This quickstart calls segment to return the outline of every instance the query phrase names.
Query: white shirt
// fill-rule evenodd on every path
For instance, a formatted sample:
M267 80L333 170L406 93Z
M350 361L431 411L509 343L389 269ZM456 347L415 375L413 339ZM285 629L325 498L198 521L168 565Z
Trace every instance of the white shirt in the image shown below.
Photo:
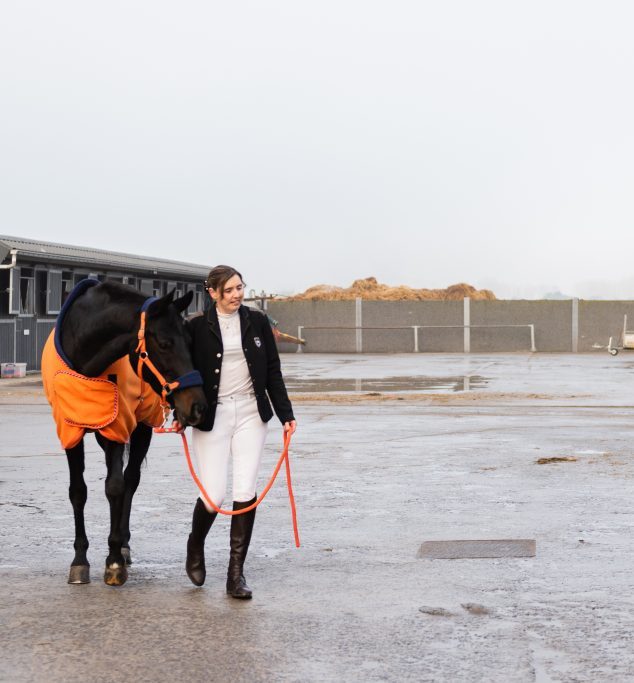
M245 357L243 352L239 311L229 314L223 314L217 311L218 320L224 348L220 378L218 399L238 394L247 394L253 391L253 385Z

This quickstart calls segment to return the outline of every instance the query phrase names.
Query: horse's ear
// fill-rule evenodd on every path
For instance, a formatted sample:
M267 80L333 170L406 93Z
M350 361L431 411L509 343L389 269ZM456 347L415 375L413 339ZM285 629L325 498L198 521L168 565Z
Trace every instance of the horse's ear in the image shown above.
M183 312L188 308L192 301L194 293L190 290L183 296L173 302L174 305L179 312Z

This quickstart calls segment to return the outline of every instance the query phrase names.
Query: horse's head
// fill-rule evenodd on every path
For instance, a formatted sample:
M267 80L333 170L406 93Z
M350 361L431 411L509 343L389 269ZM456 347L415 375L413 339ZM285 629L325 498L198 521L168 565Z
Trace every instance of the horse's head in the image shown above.
M145 335L147 353L149 358L167 382L173 382L194 371L190 351L191 340L181 313L190 305L193 295L191 291L179 299L174 300L174 289L165 296L151 303L147 309ZM191 386L183 388L178 388L168 396L169 403L175 410L175 417L182 426L190 425L195 426L200 423L207 408L207 403L201 386ZM160 382L145 364L143 370L143 377L159 395L163 389ZM138 356L133 357L133 364L135 368Z

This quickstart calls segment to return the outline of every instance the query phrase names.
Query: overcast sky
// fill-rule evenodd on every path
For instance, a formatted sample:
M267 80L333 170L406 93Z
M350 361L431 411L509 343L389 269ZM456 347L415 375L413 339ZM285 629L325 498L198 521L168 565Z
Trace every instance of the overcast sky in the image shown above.
M634 298L634 76L633 3L608 1L360 0L195 2L3 0L0 21L0 233L215 265L226 262L241 269L250 287L288 293L320 282L348 286L353 279L372 275L389 284L439 288L461 281L493 289L499 297L535 297L557 290L569 295Z

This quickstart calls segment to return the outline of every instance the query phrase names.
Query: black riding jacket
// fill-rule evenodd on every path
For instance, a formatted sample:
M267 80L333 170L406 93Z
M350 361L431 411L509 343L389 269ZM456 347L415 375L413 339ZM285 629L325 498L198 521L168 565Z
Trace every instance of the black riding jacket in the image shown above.
M276 414L282 423L294 420L292 408L282 376L279 356L272 329L266 314L242 305L239 310L243 349L252 381L261 420L267 422L273 417L272 404ZM208 409L202 421L197 428L203 431L212 431L218 400L218 392L222 368L223 344L215 304L205 312L195 314L187 320L192 339L192 356L194 367L201 373L203 380L203 388L208 404Z

